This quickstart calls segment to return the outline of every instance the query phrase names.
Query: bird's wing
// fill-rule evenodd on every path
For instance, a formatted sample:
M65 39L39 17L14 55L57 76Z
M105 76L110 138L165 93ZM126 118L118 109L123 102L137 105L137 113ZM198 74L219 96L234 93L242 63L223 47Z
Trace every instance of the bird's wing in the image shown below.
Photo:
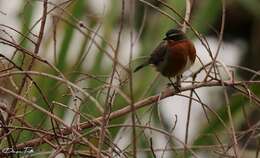
M163 61L167 51L167 43L166 41L162 41L155 49L152 53L149 60L149 64L152 64L157 65Z

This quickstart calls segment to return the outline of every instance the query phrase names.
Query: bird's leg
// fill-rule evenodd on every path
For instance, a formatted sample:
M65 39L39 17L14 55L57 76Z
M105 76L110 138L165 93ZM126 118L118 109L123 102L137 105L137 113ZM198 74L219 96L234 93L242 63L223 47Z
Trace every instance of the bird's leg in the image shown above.
M176 84L180 89L181 85L181 82L182 74L178 75L176 77Z
M179 86L177 82L175 83L174 84L170 77L169 76L168 78L170 82L169 84L172 85L177 92L180 92L180 83Z

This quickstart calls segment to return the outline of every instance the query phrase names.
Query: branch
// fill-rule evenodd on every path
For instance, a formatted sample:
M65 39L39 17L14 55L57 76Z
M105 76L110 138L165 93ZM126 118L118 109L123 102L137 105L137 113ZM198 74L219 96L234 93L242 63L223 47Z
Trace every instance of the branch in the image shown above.
M152 96L146 98L135 103L134 105L134 109L136 110L154 103L158 102L159 100L167 98L175 95L182 92L196 89L204 87L211 87L226 86L233 87L238 86L242 86L245 84L251 84L260 83L260 81L239 81L235 82L229 81L223 81L223 83L222 83L218 81L210 81L212 82L208 82L200 83L181 88L179 92L174 91L176 90L171 89L167 89L159 94ZM109 118L109 121L116 118L129 114L130 111L131 113L131 105L128 105L123 108L116 111L112 112ZM17 149L19 149L23 148L27 146L32 146L30 147L37 146L44 143L43 142L42 138L36 138L17 145ZM80 127L83 131L83 129L90 128L94 126L99 126L100 122L103 118L102 116L96 118L91 121L87 121L80 124ZM69 128L66 128L60 132L62 135L66 135L71 134L73 127ZM53 140L55 138L51 135L46 135L45 139L49 140ZM252 99L260 106L260 101L257 97Z

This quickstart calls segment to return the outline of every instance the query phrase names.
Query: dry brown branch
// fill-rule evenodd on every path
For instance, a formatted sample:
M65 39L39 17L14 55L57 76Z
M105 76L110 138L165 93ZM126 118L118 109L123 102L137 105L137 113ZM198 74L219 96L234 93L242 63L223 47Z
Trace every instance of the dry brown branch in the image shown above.
M212 81L210 82L200 83L185 87L181 88L180 92L188 91L196 89L203 87L207 87L226 86L235 87L243 85L244 83L249 84L251 84L260 83L260 81L238 81L236 82L224 81L222 86L222 83L217 81ZM151 96L141 100L135 103L134 106L136 110L141 108L152 104L158 101L160 95L154 95L156 96ZM111 113L110 116L109 120L111 120L125 115L131 112L131 107L132 106L128 105L123 108L118 110ZM84 122L80 124L80 128L83 129L89 128L95 126L100 126L100 121L104 118L100 117L99 117L91 121ZM23 148L26 146L37 146L43 143L41 138L36 138L18 145L16 146L19 150L19 148ZM161 100L165 98L170 97L177 94L174 90L170 89L172 90L167 89L166 91L162 92L161 99L160 97ZM62 132L63 135L67 135L71 133L71 128L65 128ZM254 99L252 100L260 106L260 100L256 98L252 98ZM50 140L54 139L54 137L49 135L46 135L45 139Z

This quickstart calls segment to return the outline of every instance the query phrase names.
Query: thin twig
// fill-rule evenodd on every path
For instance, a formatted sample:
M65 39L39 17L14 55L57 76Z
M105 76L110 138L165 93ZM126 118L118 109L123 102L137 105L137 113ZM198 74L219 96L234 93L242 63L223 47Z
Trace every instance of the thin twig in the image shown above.
M126 1L122 0L122 4L121 18L120 22L121 22L118 35L117 44L116 49L114 53L113 65L112 72L110 78L109 85L106 96L104 114L103 112L103 117L100 130L99 147L99 151L97 157L97 158L101 158L101 152L105 135L105 127L106 127L109 120L110 115L112 108L112 103L114 99L115 94L115 90L114 92L111 87L113 86L114 77L116 72L117 67L119 50L121 38L121 36L124 24L125 8L125 2Z
M182 31L185 32L186 32L187 28L187 23L185 22L189 22L190 18L191 11L192 5L192 4L191 0L186 0L186 8L185 15L184 19L185 19L183 23Z
M133 158L136 158L137 156L137 139L136 130L135 113L136 110L134 104L133 79L133 73L134 72L130 71L128 75L129 77L129 83L130 101L131 101L130 105L131 109L131 113L132 129L132 136L133 154ZM133 49L135 41L134 36L134 26L135 8L136 2L135 0L131 0L130 2L129 9L131 10L130 15L129 22L131 26L130 31L130 51L129 62L129 66L128 64L129 70L133 70L132 69L132 65L131 63L133 56Z
M187 145L188 145L188 141L189 129L190 119L191 111L192 101L194 90L191 90L190 93L189 98L189 102L187 114L186 126L185 130L186 128L185 133L185 142L183 142ZM187 155L186 150L184 150L184 157L188 156ZM193 80L194 81L195 79L196 75L195 77L194 75ZM192 86L194 83L194 82L193 83L192 81Z

